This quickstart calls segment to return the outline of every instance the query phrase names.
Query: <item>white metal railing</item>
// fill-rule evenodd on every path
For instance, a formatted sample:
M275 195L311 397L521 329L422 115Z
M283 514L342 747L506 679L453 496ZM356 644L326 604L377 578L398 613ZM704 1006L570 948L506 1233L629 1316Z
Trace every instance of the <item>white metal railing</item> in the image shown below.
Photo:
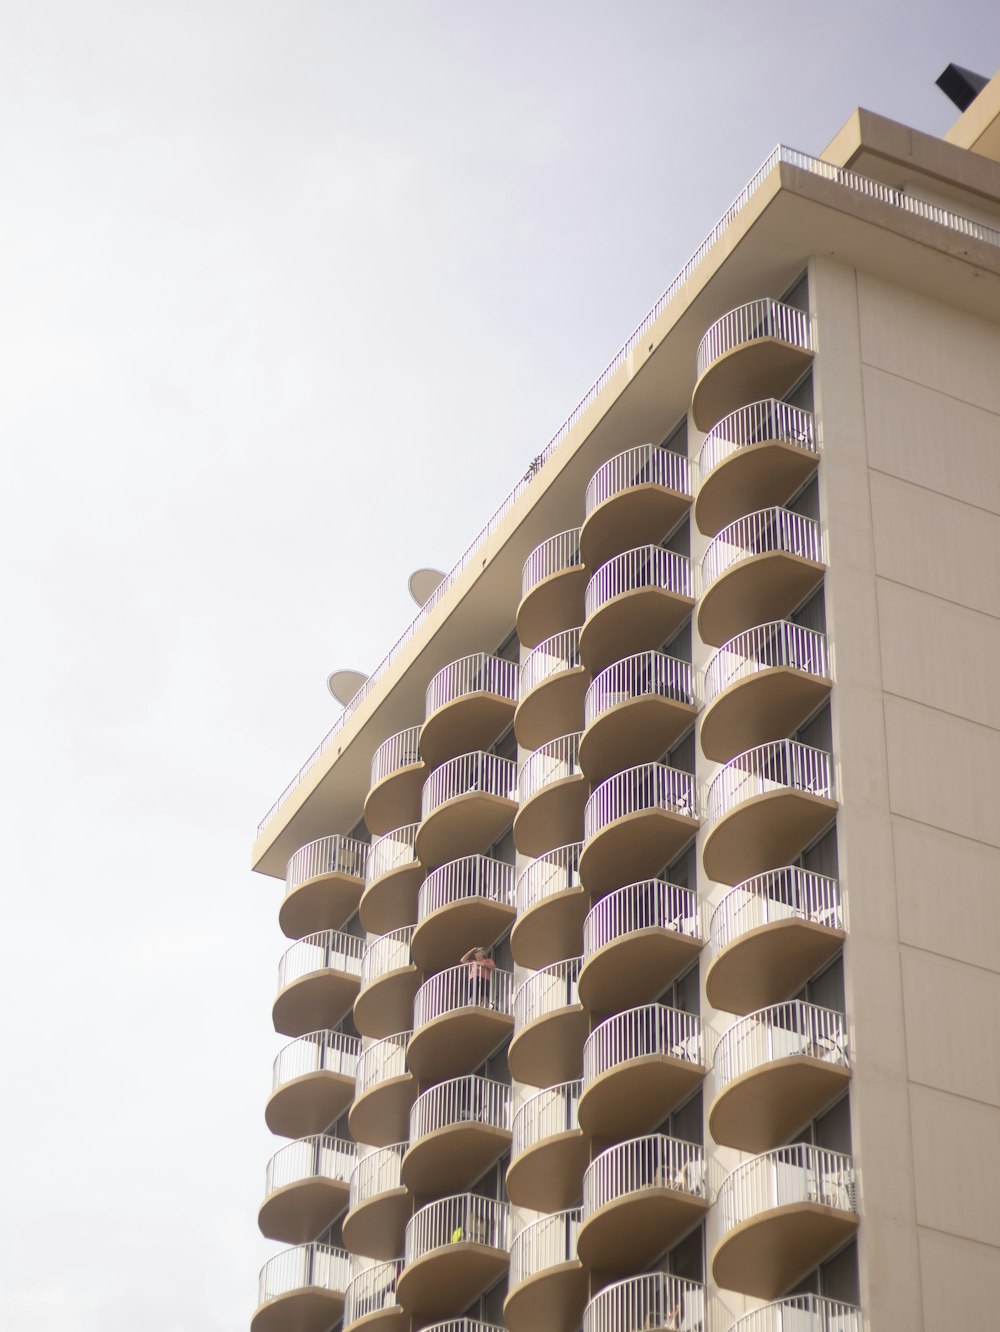
M627 551L615 557L599 568L590 579L585 590L585 619L589 619L603 606L618 596L642 589L660 588L680 597L694 598L693 568L689 559L659 546L647 545Z
M274 1062L272 1086L274 1090L298 1077L319 1072L332 1072L351 1078L355 1078L360 1050L360 1038L329 1030L322 1030L307 1034L291 1042L280 1051Z
M474 751L448 761L431 773L422 790L421 807L423 820L446 802L471 792L478 791L503 799L516 800L516 765L514 761L489 752Z
M601 715L619 704L639 697L658 696L689 704L694 704L691 664L658 651L645 651L614 663L599 673L588 688L585 700L585 726L589 727Z
M564 779L581 773L578 758L580 733L561 736L546 743L529 755L520 768L518 774L518 800L522 806L547 786Z
M628 1194L654 1189L668 1190L702 1198L706 1197L706 1173L703 1147L697 1144L657 1133L632 1139L606 1149L594 1158L583 1176L583 1216L584 1222L605 1205Z
M418 896L418 921L422 922L435 911L464 899L479 898L513 907L514 866L482 854L475 854L449 862L428 874L420 888Z
M774 171L784 165L823 178L850 193L856 193L985 244L1000 246L1000 230L967 218L887 184L781 145L770 153L606 367L465 551L412 621L351 699L326 735L278 797L258 825L258 836L316 763L326 753L347 721L368 697L379 688L390 667L528 489L547 462L614 377L628 364L634 349L726 231Z
M584 837L587 842L610 824L623 817L646 809L660 809L689 817L697 817L694 775L659 763L650 763L637 766L611 776L595 788L587 802L584 814Z
M520 668L519 685L519 694L521 701L534 689L551 676L580 666L579 643L580 628L571 628L554 635L540 643L528 654Z
M728 685L767 669L788 667L818 676L829 677L827 641L825 634L785 620L778 620L757 626L735 636L720 647L710 660L705 670L704 694L707 707Z
M287 950L280 959L278 970L278 988L279 992L302 977L318 971L331 970L360 977L365 942L363 938L335 930L327 930L303 938Z
M713 959L736 939L762 926L794 917L837 929L844 929L844 916L839 881L795 866L788 866L766 872L745 881L728 891L713 911L709 925L710 951Z
M650 879L628 885L603 897L592 907L585 920L583 934L583 960L585 964L606 945L639 931L666 930L695 939L702 938L701 913L698 897L693 890L656 879Z
M717 1202L722 1234L758 1215L782 1206L805 1202L817 1203L844 1211L856 1211L855 1174L853 1160L850 1156L801 1143L775 1149L757 1156L737 1167L723 1181L718 1189Z
M425 694L425 717L429 719L435 711L458 698L476 693L485 693L501 697L516 704L518 663L486 653L476 653L457 660L442 668L430 681Z
M401 1171L402 1160L408 1146L406 1142L376 1149L359 1158L350 1176L349 1187L349 1209L352 1210L381 1195L404 1187Z
M282 1251L266 1262L260 1272L258 1307L276 1298L304 1288L316 1288L344 1292L350 1279L350 1256L344 1251L325 1244L309 1243Z
M370 787L374 788L382 781L395 773L420 762L419 741L420 725L407 728L391 736L378 747L373 756L370 773Z
M470 1192L441 1199L426 1205L416 1212L406 1226L404 1245L404 1263L409 1264L436 1249L463 1242L473 1243L505 1251L509 1250L509 1205Z
M394 870L417 862L415 843L416 832L419 825L411 824L387 833L373 842L368 859L366 878L366 888Z
M360 976L360 987L362 991L385 975L408 967L411 963L411 941L415 926L409 925L386 934L373 941L364 952L361 963Z
M702 1040L700 1020L696 1015L656 1003L633 1008L611 1016L596 1027L586 1041L583 1053L583 1090L608 1070L632 1060L651 1056L666 1055L695 1064L702 1064Z
M819 563L824 563L822 535L819 522L777 505L743 516L720 531L709 543L701 564L703 592L707 592L713 583L725 572L740 562L763 554L781 552Z
M753 748L734 758L722 767L709 786L705 806L706 823L711 825L742 803L754 797L783 789L790 789L827 798L834 798L832 755L827 752L786 738Z
M577 1241L581 1219L581 1208L576 1208L544 1216L524 1226L512 1239L510 1251L510 1271L508 1289L512 1290L521 1283L538 1273L569 1262L577 1262Z
M698 470L702 482L719 463L744 449L765 441L777 441L793 445L807 453L818 453L818 443L815 435L813 414L786 402L771 398L744 406L721 420L706 436L699 455Z
M696 358L696 373L699 378L712 363L737 346L760 338L771 337L808 351L813 350L810 316L807 312L765 296L729 311L709 327L698 348Z
M743 1316L730 1325L728 1332L863 1332L861 1309L853 1305L812 1294L787 1296L780 1300L760 1307Z
M625 1279L606 1287L591 1300L584 1310L582 1326L584 1332L637 1332L641 1329L663 1329L669 1332L705 1332L705 1290L703 1285L657 1271Z
M542 1140L579 1128L577 1109L582 1085L579 1079L539 1091L522 1102L513 1116L511 1154L512 1161Z
M321 875L336 873L364 879L366 871L366 865L369 849L368 845L356 839L337 834L324 837L305 845L295 852L288 862L286 870L286 895L308 880Z
M796 1056L810 1056L843 1067L848 1067L847 1032L844 1014L800 1000L793 1000L754 1012L736 1021L720 1036L714 1055L713 1066L718 1092L740 1076L773 1061Z
M446 1013L469 1007L483 1007L509 1014L511 1010L512 972L495 968L481 975L480 965L473 961L444 970L431 977L418 989L414 1001L414 1031Z
M578 867L582 843L573 843L555 849L532 861L518 877L515 886L515 904L517 915L521 916L544 899L580 886Z
M476 1123L506 1131L510 1130L511 1086L477 1075L466 1075L431 1086L417 1098L410 1111L409 1134L411 1144L440 1129L465 1123Z
M527 977L516 989L513 996L514 1035L537 1019L579 1003L577 986L582 958L575 958L558 962L540 969Z
M521 589L522 600L535 587L548 577L581 566L579 527L557 534L540 543L529 555L522 568Z
M686 456L647 442L623 452L602 465L593 475L586 489L585 502L585 514L589 517L594 510L613 496L642 485L656 485L684 495L690 495L692 491L689 461Z
M358 1156L355 1142L326 1135L315 1135L291 1142L276 1153L268 1163L266 1173L265 1196L289 1185L313 1178L327 1178L332 1180L348 1182Z
M356 1322L376 1312L397 1307L396 1286L403 1265L402 1258L389 1261L377 1263L365 1269L352 1278L346 1289L343 1322L343 1328L347 1329Z
M503 1326L465 1317L460 1317L424 1326L423 1332L507 1332Z
M378 1040L364 1049L358 1058L355 1089L355 1101L359 1099L374 1087L390 1080L408 1074L406 1051L411 1032L397 1034Z

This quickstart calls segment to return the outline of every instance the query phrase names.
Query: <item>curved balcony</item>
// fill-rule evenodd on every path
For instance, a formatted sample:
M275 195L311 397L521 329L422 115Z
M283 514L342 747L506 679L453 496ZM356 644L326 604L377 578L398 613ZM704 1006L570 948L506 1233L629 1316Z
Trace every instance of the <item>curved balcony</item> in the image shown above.
M512 953L517 965L536 970L566 956L579 955L582 945L582 927L590 902L590 896L580 884L578 868L581 843L574 843L551 851L531 862L517 879L515 890L516 917L510 936Z
M422 1081L457 1077L482 1063L510 1034L513 1024L511 1008L512 974L496 968L487 975L477 975L477 964L473 962L450 968L428 979L417 992L414 1003L414 1026L407 1052L408 1065Z
M782 619L751 629L724 644L710 661L705 674L705 710L701 731L701 745L706 757L722 763L754 746L790 735L819 707L831 690L826 635Z
M423 976L411 958L411 941L415 927L410 925L378 938L365 949L361 962L360 988L354 1007L354 1022L361 1035L373 1038L381 1038L411 1027L413 1000Z
M694 775L657 763L649 763L615 774L596 787L586 804L584 822L584 843L580 858L580 877L586 888L596 896L656 874L697 833L698 823Z
M359 917L363 928L369 933L385 935L415 922L418 891L425 872L417 856L416 839L418 824L414 823L393 830L378 838L371 846L368 858L364 892L360 900Z
M583 1175L589 1158L589 1143L578 1123L578 1106L581 1082L577 1080L542 1090L526 1099L517 1110L512 1121L511 1161L507 1173L507 1193L515 1205L545 1212L561 1210L576 1203L580 1198Z
M774 866L789 863L822 832L834 817L838 805L834 795L833 762L830 753L790 740L781 740L749 750L730 761L717 773L708 790L706 808L708 831L703 847L703 863L708 878L718 883L735 885Z
M580 637L580 657L591 672L596 672L624 656L659 647L687 617L694 603L693 570L689 559L654 544L626 551L601 566L589 581L585 595L585 618Z
M511 1332L577 1332L588 1292L588 1274L577 1256L577 1237L580 1221L580 1209L576 1208L530 1222L520 1230L511 1243L508 1291L504 1305L505 1325Z
M785 1142L842 1091L851 1075L847 1049L847 1029L844 1014L795 999L743 1017L723 1032L714 1055L716 1095L709 1114L709 1127L715 1142L749 1152L760 1152Z
M398 1301L417 1318L456 1316L503 1275L509 1264L509 1210L507 1204L468 1193L435 1201L419 1209L407 1225L404 1250L404 1267L397 1286Z
M516 766L514 761L484 751L475 751L452 759L434 771L424 785L422 797L422 820L416 833L416 851L425 866L438 866L465 855L483 852L496 841L512 821L516 810Z
M516 663L487 653L476 653L451 663L438 672L427 687L425 699L425 720L420 732L420 752L433 768L471 748L487 748L512 721L517 700L518 668Z
M553 634L580 624L583 617L583 597L588 575L580 557L580 529L572 529L553 536L539 544L531 553L523 566L521 584L521 599L516 612L516 624L519 641L526 647L534 647Z
M396 1301L396 1287L402 1267L402 1258L379 1263L365 1269L351 1280L345 1293L343 1330L358 1328L368 1332L410 1332L410 1318Z
M427 973L455 963L473 943L488 949L507 931L514 918L514 866L483 855L472 855L443 865L427 875L418 895L418 922L413 938L412 950L415 962Z
M719 646L748 629L789 615L821 581L825 570L822 534L818 521L777 506L747 514L720 531L707 548L701 564L703 591L697 614L699 634L705 643Z
M593 1030L584 1047L583 1076L578 1115L581 1127L593 1137L619 1139L648 1132L662 1122L669 1110L693 1091L703 1078L701 1023L696 1016L671 1007L651 1004L613 1015Z
M701 532L711 537L744 514L786 501L802 487L819 464L819 451L812 413L773 398L743 406L720 421L705 438L699 457L700 484L695 504L695 519Z
M600 781L617 771L659 758L692 723L697 711L690 664L658 651L646 651L610 665L592 681L585 698L585 729L580 741L580 763L590 780Z
M696 358L696 381L692 397L691 415L699 431L709 431L737 408L762 396L782 397L807 370L814 354L811 320L808 313L769 298L762 298L729 311L709 327L699 346Z
M364 883L369 846L361 841L338 834L321 838L300 848L289 860L286 872L286 894L279 911L279 926L287 938L300 939L327 930L340 928L357 909Z
M589 1018L580 1001L577 989L581 959L577 957L547 966L526 978L513 995L514 1030L508 1053L510 1073L515 1080L539 1087L545 1087L579 1077L582 1069L582 1048L589 1031Z
M349 1126L352 1137L359 1142L381 1147L387 1147L405 1140L408 1129L409 1112L418 1092L417 1080L407 1065L406 1054L410 1033L406 1032L392 1035L367 1047L358 1059L355 1098L349 1113Z
M804 1144L793 1144L753 1158L732 1171L720 1185L717 1200L721 1238L710 1261L716 1285L770 1301L794 1285L854 1234L858 1224L853 1158Z
M402 1164L403 1177L407 1186L416 1194L425 1196L467 1189L508 1150L511 1140L511 1091L509 1086L481 1076L471 1075L448 1080L429 1088L416 1099L410 1114L410 1145Z
M277 996L271 1010L275 1032L294 1037L337 1023L351 1007L359 989L364 939L338 931L328 930L302 939L285 952L279 963Z
M583 701L590 678L580 659L580 629L566 629L544 640L529 652L522 665L518 690L520 698L514 716L514 733L523 749L538 749L548 741L580 729L583 724Z
M265 1120L269 1129L277 1135L296 1139L320 1134L346 1110L354 1095L360 1044L359 1038L324 1029L307 1034L285 1046L274 1061L272 1093L265 1108Z
M642 542L656 544L677 525L691 504L692 487L688 457L648 443L628 450L605 463L595 472L588 485L585 498L585 520L580 535L580 545L586 564L596 569L621 552Z
M709 928L711 961L706 978L707 997L714 1008L744 1015L780 1001L795 993L839 951L845 937L845 919L838 880L792 866L770 871L739 884L723 897L711 915Z
M579 979L580 999L591 1012L609 1012L653 1002L670 982L694 960L703 945L699 903L696 892L659 880L648 880L628 885L605 896L590 910L584 925L583 964Z
M251 1322L251 1332L289 1332L290 1327L299 1332L325 1332L341 1318L344 1305L344 1293L350 1280L350 1259L346 1252L324 1244L310 1243L283 1251L268 1261L260 1271L258 1305Z
M369 791L364 806L365 823L374 838L419 820L421 791L428 767L420 755L420 726L412 726L391 736L377 748L372 760Z
M604 1288L586 1306L583 1319L583 1332L638 1332L642 1329L662 1329L666 1332L705 1332L705 1289L701 1284L680 1279L662 1272L652 1272L622 1280Z
M356 1144L341 1139L320 1134L288 1144L273 1156L267 1166L265 1197L258 1214L258 1225L264 1237L290 1244L304 1244L327 1229L348 1204L348 1182L356 1160Z
M728 1332L863 1332L862 1312L858 1307L811 1294L788 1297L753 1310L729 1326Z
M580 838L583 825L583 811L589 791L589 784L578 763L579 733L559 737L543 745L526 759L518 773L519 806L513 825L515 843L520 854L537 856Z
M597 1155L587 1169L583 1183L583 1206L578 1251L583 1263L615 1274L642 1270L701 1219L708 1207L703 1149L699 1145L657 1133L616 1144Z
M507 1332L502 1326L474 1319L462 1317L442 1321L427 1325L423 1328L421 1332Z
M348 1211L342 1226L343 1242L351 1253L384 1260L401 1251L406 1224L412 1212L412 1199L402 1180L401 1165L407 1144L399 1143L377 1149L358 1159L350 1176Z

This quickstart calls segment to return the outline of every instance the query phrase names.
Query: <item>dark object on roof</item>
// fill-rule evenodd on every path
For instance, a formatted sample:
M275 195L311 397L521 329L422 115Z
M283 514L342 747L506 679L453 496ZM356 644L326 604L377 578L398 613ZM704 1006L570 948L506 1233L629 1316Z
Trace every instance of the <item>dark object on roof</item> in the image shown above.
M990 79L952 63L948 65L941 75L935 80L936 84L963 113L987 85Z

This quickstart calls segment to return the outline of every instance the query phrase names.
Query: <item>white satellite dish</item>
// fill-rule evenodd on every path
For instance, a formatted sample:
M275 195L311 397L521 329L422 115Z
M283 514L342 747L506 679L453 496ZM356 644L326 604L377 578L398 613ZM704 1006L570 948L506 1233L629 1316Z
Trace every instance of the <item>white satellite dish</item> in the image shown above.
M351 669L339 669L331 673L327 680L327 686L330 693L337 701L346 706L356 694L369 677L366 673Z
M408 589L411 596L418 606L423 607L444 579L446 575L441 571L431 568L422 568L413 572L408 579Z

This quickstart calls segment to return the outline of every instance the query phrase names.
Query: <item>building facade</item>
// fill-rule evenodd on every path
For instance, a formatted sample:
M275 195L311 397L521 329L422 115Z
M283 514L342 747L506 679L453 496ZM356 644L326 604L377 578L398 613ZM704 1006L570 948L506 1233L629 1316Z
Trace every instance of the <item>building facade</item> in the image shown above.
M781 147L771 155L456 567L429 594L417 617L259 827L253 866L285 882L274 1028L286 1037L264 1114L281 1145L268 1166L259 1228L286 1247L263 1268L252 1332L489 1332L864 1332L995 1327L1000 1247L1000 690L1000 77L993 79L942 140L859 110L817 159Z

